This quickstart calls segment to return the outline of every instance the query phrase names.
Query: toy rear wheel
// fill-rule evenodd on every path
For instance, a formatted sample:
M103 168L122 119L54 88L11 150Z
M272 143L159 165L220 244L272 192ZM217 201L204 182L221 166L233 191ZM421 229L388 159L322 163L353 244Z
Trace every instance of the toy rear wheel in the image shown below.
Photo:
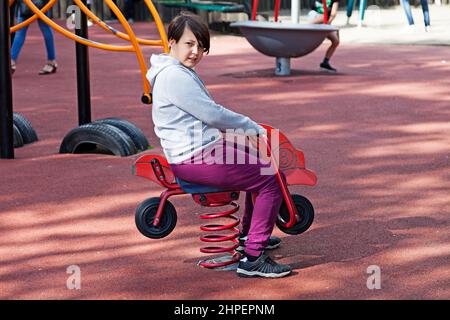
M307 198L297 194L293 194L292 197L293 200L298 212L297 221L292 227L288 228L284 227L283 224L287 223L290 217L288 208L284 200L282 203L276 223L277 226L282 232L293 235L297 235L302 233L306 231L311 225L314 219L314 209L311 203Z
M136 210L135 217L135 222L137 227L141 234L149 238L156 239L164 238L172 232L176 225L177 219L177 214L174 206L168 201L166 201L163 212L160 222L158 226L154 226L153 224L157 211L158 207L160 203L160 198L149 198L141 203Z

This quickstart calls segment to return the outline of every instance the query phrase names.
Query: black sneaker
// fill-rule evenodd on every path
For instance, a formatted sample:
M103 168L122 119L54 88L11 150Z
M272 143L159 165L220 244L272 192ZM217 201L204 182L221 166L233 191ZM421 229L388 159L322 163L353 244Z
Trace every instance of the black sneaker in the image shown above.
M245 256L240 260L238 265L237 272L238 276L243 277L255 277L276 278L283 277L288 275L293 271L289 265L285 265L279 264L274 261L268 256L266 254L262 253L258 259L252 262Z
M281 238L275 236L271 236L265 249L267 250L271 250L275 249L279 247L281 243ZM244 253L245 245L245 241L247 240L247 236L241 236L237 239L239 239L239 247L234 250L242 254Z
M329 72L337 72L337 69L333 68L329 63L330 62L322 62L320 65L320 67L321 69L326 71Z

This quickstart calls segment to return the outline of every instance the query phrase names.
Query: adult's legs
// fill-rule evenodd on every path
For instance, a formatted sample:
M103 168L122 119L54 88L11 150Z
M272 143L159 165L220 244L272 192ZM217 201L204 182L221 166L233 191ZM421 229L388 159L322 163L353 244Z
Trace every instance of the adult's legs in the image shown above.
M355 1L353 0L348 0L346 8L346 14L348 18L347 21L348 22L350 17L352 16L352 12L354 7Z
M15 62L19 57L20 53L25 41L28 28L28 26L27 26L15 32L15 35L14 40L11 47L11 60ZM19 15L17 18L17 25L25 20Z
M359 7L359 21L361 24L363 20L364 21L365 10L366 6L366 0L360 0Z
M424 18L424 21L425 27L430 26L430 19L429 10L428 1L426 0L421 0L421 4Z
M38 24L43 35L47 52L47 60L50 62L55 60L56 59L56 55L54 41L53 32L51 27L44 22L42 20L38 19ZM46 12L47 16L49 15L48 11L47 13Z
M408 23L410 25L414 25L414 22L411 9L409 2L409 0L402 0L402 3L404 11L407 17Z

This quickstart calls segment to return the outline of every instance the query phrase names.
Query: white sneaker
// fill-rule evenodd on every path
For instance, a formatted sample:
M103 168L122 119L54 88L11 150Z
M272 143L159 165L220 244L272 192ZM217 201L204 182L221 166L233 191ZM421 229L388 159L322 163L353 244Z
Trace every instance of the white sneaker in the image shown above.
M416 31L416 27L413 23L413 25L409 25L405 27L401 30L401 33L408 34L412 34L416 32L417 30Z

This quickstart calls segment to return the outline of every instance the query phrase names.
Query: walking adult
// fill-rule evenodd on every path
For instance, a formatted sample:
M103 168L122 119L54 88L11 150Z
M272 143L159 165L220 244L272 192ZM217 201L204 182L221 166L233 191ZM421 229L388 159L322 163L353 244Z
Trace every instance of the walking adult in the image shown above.
M38 19L38 24L44 39L45 45L47 52L47 60L43 68L39 71L39 75L48 75L56 72L58 66L56 60L56 55L53 32L50 26L43 22L42 20ZM27 32L29 25L18 30L15 35L11 50L11 69L13 74L16 69L16 62L18 59L21 51L25 42ZM34 14L28 7L23 0L19 0L18 5L17 19L16 20L18 24L26 20ZM41 8L49 1L47 0L39 0L37 1L33 1L33 3L40 1L41 3L37 6ZM50 9L46 13L47 17L51 17Z
M428 2L427 0L420 0L421 5L424 19L425 30L427 33L430 29L430 18ZM402 5L408 21L409 26L414 26L414 21L409 0L402 0Z

